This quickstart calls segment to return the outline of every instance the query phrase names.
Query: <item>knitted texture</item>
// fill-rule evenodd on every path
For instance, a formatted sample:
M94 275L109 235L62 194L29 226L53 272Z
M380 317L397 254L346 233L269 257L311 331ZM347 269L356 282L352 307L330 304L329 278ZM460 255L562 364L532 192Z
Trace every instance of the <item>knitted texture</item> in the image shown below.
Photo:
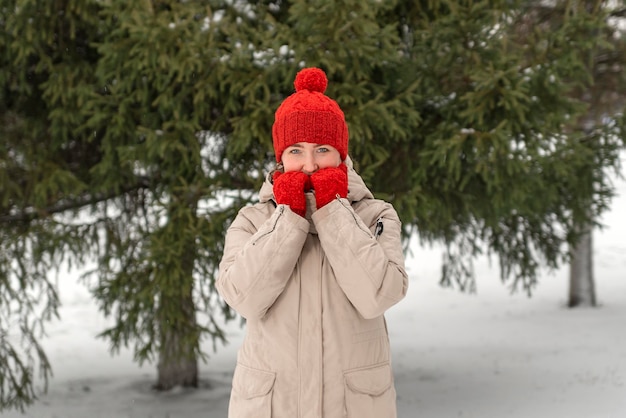
M348 191L348 184L347 169L346 165L342 163L337 167L324 168L313 173L310 177L312 186L315 192L316 204L318 209L324 206L333 200L338 196L346 199Z
M346 157L348 152L348 129L343 112L335 101L324 95L328 82L326 75L320 68L305 68L297 74L294 83L296 92L284 100L275 113L275 119L272 131L274 149L277 162L281 161L283 151L288 147L296 143L303 142L330 145L338 150L343 161Z
M310 176L300 171L294 171L283 173L276 171L273 176L273 192L277 203L288 205L292 211L305 218L306 210L306 202L305 191L311 188Z

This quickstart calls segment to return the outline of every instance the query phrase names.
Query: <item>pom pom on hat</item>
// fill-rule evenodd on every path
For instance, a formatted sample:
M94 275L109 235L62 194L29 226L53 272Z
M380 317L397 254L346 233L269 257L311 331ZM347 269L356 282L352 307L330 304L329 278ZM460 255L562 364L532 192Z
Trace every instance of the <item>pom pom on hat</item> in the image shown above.
M318 68L305 68L296 75L294 85L296 92L284 100L275 113L275 119L272 131L274 149L277 162L281 161L283 151L288 147L296 143L303 142L330 145L338 150L343 161L347 157L348 147L348 129L343 112L335 101L324 94L328 84L328 80L324 71Z
M328 80L325 73L320 68L305 68L298 73L295 78L294 85L296 92L304 90L315 91L315 92L324 93L328 84Z

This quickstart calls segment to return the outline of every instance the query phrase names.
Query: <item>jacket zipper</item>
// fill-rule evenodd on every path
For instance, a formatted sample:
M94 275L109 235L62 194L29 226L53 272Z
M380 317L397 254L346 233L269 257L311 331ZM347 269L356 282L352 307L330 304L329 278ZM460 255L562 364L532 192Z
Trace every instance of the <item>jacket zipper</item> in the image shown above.
M279 213L277 217L270 230L256 238L253 242L252 245L254 246L261 239L275 231L278 221L283 214L284 210L284 206L279 207Z
M352 216L354 220L354 221L360 230L367 234L368 238L374 238L371 233L371 231L363 229L357 219L356 215L353 210L351 210L345 205L341 199L341 198L337 193L336 197L342 205Z

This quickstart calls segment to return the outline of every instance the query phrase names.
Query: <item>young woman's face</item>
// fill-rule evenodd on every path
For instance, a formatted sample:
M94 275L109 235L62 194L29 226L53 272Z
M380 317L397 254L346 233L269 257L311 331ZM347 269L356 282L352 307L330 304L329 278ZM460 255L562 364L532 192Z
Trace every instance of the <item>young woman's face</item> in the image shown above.
M285 172L294 171L301 171L307 174L311 174L320 169L331 167L338 167L341 163L341 159L339 151L335 148L329 145L323 145L305 142L299 142L288 147L284 150L281 158L283 163Z

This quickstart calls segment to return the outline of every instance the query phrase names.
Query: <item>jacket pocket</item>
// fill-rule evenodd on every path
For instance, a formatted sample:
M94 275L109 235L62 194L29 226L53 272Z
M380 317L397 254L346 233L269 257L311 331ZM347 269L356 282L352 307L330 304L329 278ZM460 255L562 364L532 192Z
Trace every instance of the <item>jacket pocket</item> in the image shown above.
M232 390L229 405L229 417L236 418L271 418L272 410L272 396L275 379L275 373L251 368L238 363L233 376Z
M344 372L346 413L348 418L395 418L397 414L396 409L396 393L393 384L393 377L390 364L387 363L363 369Z

